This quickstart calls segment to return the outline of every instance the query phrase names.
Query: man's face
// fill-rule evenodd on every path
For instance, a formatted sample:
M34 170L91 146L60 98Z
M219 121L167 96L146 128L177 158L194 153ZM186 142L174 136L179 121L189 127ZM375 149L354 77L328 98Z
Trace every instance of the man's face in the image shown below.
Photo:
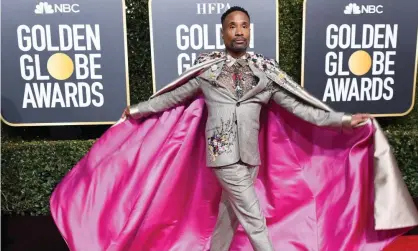
M225 46L227 51L234 52L245 52L249 44L250 38L250 21L248 16L244 13L240 11L234 11L228 15L225 19L223 23L222 33Z

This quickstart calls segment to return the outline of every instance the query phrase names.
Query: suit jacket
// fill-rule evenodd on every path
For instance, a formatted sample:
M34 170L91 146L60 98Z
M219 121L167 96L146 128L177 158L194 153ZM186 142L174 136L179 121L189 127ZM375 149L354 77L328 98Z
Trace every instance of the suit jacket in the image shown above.
M229 165L241 161L250 165L260 165L260 158L258 142L259 128L259 119L261 108L272 99L277 103L300 118L319 126L330 126L339 127L349 124L351 117L340 112L328 111L314 107L281 87L284 82L288 83L292 81L283 71L279 73L261 70L250 61L249 66L258 80L257 86L244 94L241 98L237 98L230 90L217 81L218 77L222 70L225 60L217 63L199 75L191 79L185 84L129 108L133 118L142 118L165 110L182 103L196 95L197 93L202 92L204 96L208 111L208 118L205 129L207 156L207 165L211 167L219 167Z

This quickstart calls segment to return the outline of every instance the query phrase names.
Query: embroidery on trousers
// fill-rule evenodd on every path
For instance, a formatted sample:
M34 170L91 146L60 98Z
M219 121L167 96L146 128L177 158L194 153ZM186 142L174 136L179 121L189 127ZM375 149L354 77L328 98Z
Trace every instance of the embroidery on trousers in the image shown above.
M216 127L213 131L213 132L212 136L208 138L209 153L212 161L215 161L218 156L222 154L231 152L231 148L230 147L234 144L236 137L236 135L234 129L234 124L230 118L225 124L221 118L221 126Z

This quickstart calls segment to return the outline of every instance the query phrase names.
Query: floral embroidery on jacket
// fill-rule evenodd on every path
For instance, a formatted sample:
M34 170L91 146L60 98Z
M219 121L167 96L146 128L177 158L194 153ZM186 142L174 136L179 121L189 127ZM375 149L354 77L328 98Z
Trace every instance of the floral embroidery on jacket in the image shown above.
M280 69L278 62L274 59L267 58L265 57L261 54L249 54L248 52L246 59L254 64L254 66L261 70L265 72L272 72L276 74L278 78L279 79L283 81L287 80L287 82L294 82L284 71ZM219 58L226 57L226 53L222 51L212 51L214 52L200 54L196 60L195 60L194 64L198 64L204 62L208 60ZM296 88L301 88L298 84Z
M293 92L289 89L296 89L303 90L304 88L298 84L287 74L280 68L278 62L274 59L265 58L262 54L248 54L246 59L254 64L254 66L266 73L266 75L281 87L286 90ZM226 53L223 51L214 51L210 53L204 53L200 54L198 58L194 64L205 62L203 61L219 58L226 57Z
M206 53L201 53L196 59L194 63L194 65L201 63L209 59L221 58L221 57L225 56L225 54L224 52L216 51L212 51L214 52Z
M212 129L213 131L212 135L208 139L209 152L211 156L212 161L215 161L218 156L222 154L231 152L231 148L230 148L235 142L236 138L236 134L234 130L234 125L231 119L229 119L225 124L222 119L221 122L221 127L217 126L216 128Z

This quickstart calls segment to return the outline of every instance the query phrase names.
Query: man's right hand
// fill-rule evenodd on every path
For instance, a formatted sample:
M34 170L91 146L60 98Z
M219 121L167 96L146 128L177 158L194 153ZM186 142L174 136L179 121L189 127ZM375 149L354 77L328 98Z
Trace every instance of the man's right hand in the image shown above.
M368 120L369 119L370 119L373 117L369 114L360 113L358 114L354 114L352 117L351 123L351 127L354 127Z

